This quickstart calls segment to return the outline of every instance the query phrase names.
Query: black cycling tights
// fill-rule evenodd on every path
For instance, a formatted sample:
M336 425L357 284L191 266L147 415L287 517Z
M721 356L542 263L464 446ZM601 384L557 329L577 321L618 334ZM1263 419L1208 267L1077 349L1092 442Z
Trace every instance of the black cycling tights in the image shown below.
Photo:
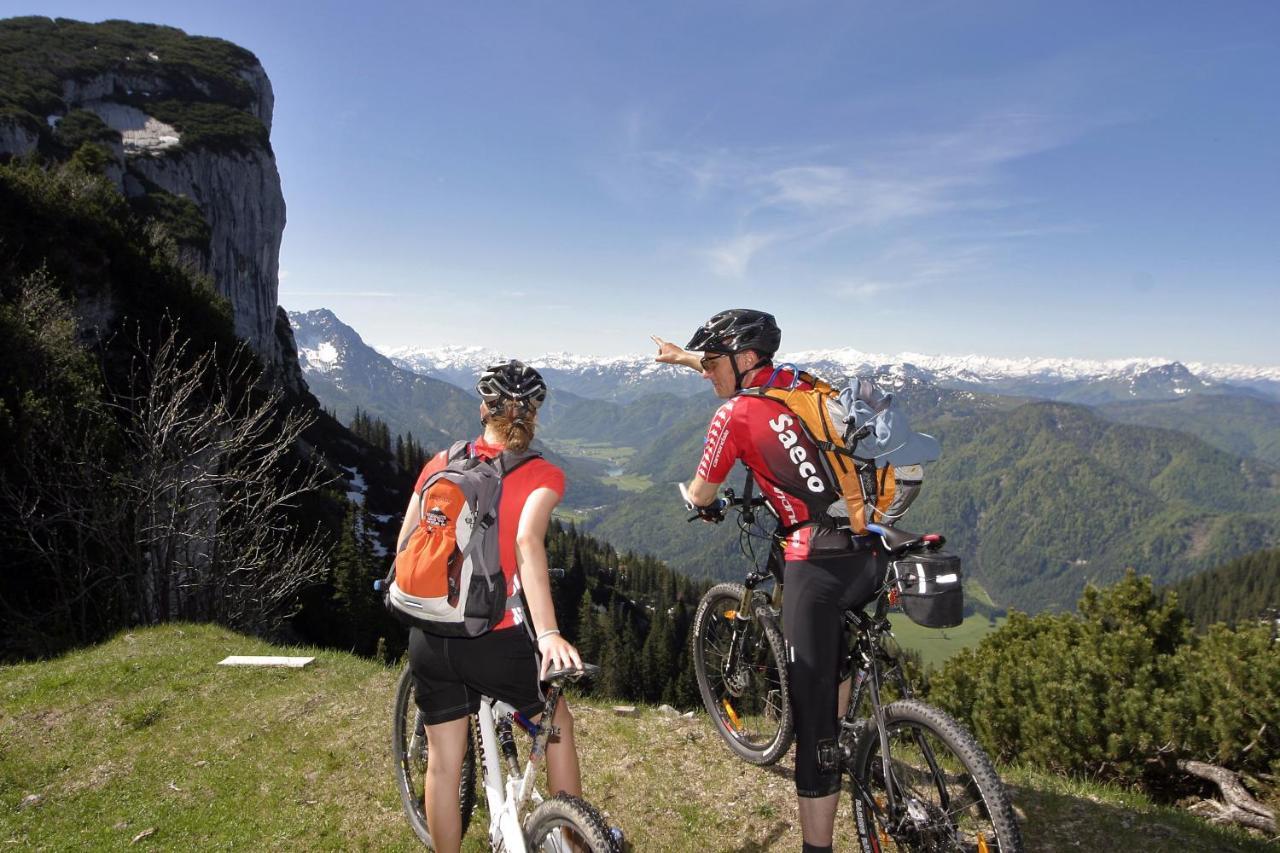
M788 649L788 674L796 735L796 786L799 797L823 797L837 792L840 787L840 759L838 741L838 671L844 655L843 612L866 605L878 588L877 556L871 549L850 555L805 561L788 561L784 566L783 627Z

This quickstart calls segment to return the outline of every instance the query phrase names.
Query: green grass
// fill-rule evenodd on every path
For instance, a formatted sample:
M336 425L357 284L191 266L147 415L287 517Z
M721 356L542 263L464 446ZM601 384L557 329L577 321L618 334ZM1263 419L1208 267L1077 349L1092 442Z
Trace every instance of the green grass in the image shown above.
M561 454L605 463L612 469L622 469L636 453L636 448L580 439L559 439L553 441L548 439L548 446ZM606 473L599 477L599 482L605 485L611 485L628 492L642 492L654 485L650 477L642 475L630 474L610 475ZM574 520L581 520L580 516Z
M178 625L136 631L56 660L0 668L0 844L9 849L159 849L420 850L403 820L392 780L388 729L395 670L339 652L279 648L211 626ZM704 717L670 717L645 707L637 718L616 717L605 700L578 700L573 703L587 797L625 830L634 850L786 850L800 847L790 755L773 768L753 768L731 757ZM1214 828L1183 812L1161 807L1136 793L1067 780L1029 768L1005 768L1030 851L1103 850L1260 851L1269 848L1236 832ZM215 662L230 654L313 653L318 661L304 670L222 668ZM836 842L838 849L853 849L848 799L841 806ZM463 849L482 851L484 811L480 809Z
M646 490L653 485L651 478L641 475L627 474L623 474L615 477L608 477L602 478L601 482L613 485L625 491L638 493Z
M905 614L896 612L890 615L894 633L902 646L919 652L925 665L940 668L950 657L963 648L976 645L986 636L996 630L1007 620L1003 617L997 618L993 624L988 617L976 614L966 618L958 627L947 629L927 628L914 623Z
M567 439L549 440L545 439L551 448L563 454L601 461L620 466L625 465L636 452L636 448L628 446L618 446L603 442L588 441L583 439Z
M965 597L985 605L992 608L996 608L997 604L984 587L975 579L971 577L964 577L963 584Z

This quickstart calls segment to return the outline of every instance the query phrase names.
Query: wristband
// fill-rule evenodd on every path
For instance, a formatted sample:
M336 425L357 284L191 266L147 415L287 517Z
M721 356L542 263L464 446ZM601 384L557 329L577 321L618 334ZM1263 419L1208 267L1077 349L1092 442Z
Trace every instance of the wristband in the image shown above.
M554 635L558 635L562 632L557 628L549 629L539 633L536 638L536 642L540 642L544 638Z

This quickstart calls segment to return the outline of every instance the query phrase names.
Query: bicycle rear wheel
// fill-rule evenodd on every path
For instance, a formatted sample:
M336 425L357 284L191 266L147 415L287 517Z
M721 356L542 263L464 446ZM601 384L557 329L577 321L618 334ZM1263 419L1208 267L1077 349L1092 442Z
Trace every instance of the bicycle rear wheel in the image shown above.
M552 853L577 853L584 850L593 853L616 853L618 847L608 826L597 810L583 799L562 793L539 804L525 820L523 827L529 851L548 851Z
M703 596L694 619L691 644L696 677L703 702L719 734L735 754L752 764L769 766L785 754L793 739L794 730L785 663L785 642L771 616L758 612L768 604L761 602L754 614L738 614L745 589L741 584L725 583L713 587Z
M856 746L851 769L854 812L863 853L902 851L938 853L1019 853L1024 849L1007 791L983 750L959 723L942 711L915 700L901 700L884 708L889 744L889 761L884 761L878 732L874 725L865 726ZM890 815L886 787L890 778L896 783L897 809Z
M392 747L397 785L407 819L418 838L428 846L433 846L426 820L424 801L428 754L424 720L414 698L414 683L410 669L406 666L397 685L393 715ZM466 833L476 801L476 752L471 728L468 726L468 747L464 758L459 789L459 800L462 823L462 834Z

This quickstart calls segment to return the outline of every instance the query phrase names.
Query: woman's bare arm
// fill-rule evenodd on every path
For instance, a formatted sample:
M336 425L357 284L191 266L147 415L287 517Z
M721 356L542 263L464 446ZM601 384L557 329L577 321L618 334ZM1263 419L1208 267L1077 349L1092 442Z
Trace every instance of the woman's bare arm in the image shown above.
M559 497L554 490L547 488L534 489L526 501L521 515L516 537L517 567L539 649L543 656L541 676L553 668L581 668L582 662L577 649L560 635L551 595L545 544L545 538L552 511L559 501Z

